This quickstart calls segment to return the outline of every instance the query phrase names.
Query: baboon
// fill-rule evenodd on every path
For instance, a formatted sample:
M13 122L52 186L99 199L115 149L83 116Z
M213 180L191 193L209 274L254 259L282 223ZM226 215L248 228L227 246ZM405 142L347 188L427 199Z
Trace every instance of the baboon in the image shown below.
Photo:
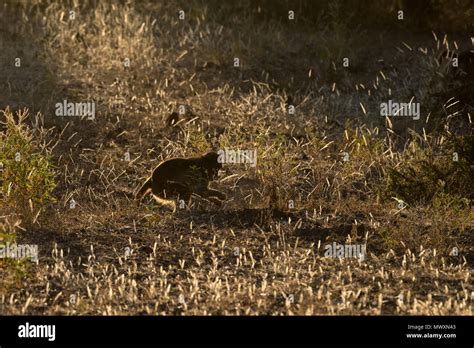
M215 152L210 152L202 156L189 158L175 158L164 161L154 169L152 174L139 189L135 196L138 206L144 196L151 191L155 200L161 205L169 205L173 207L174 212L176 209L175 199L183 200L188 205L192 195L196 194L219 204L226 199L226 195L219 191L209 188L209 182L216 178L219 170L222 169L222 164L218 162L219 155Z

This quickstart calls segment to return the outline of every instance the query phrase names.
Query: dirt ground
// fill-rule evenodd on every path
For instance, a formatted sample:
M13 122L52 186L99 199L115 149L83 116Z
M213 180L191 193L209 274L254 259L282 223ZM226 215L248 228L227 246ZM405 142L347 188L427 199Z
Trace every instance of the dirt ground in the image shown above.
M278 16L261 18L269 7L197 1L190 2L0 1L0 74L0 120L19 120L18 112L27 112L24 132L31 132L34 150L52 164L55 183L49 198L30 205L22 192L15 191L18 176L7 170L11 153L6 150L15 127L2 123L4 174L0 182L0 237L38 246L39 262L0 260L0 314L129 315L452 315L472 315L474 239L472 132L473 78L457 77L438 56L447 48L460 52L474 49L472 39L464 29L451 32L404 25L393 11L393 25L358 26L345 20L340 8L330 6L316 23L295 9L296 22ZM193 156L224 148L256 151L257 165L227 163L212 187L225 192L228 198L221 206L195 196L192 205L172 211L156 205L150 196L138 207L132 194L159 162L174 157ZM420 117L380 117L380 104L389 100L420 103ZM95 101L95 118L56 116L56 103ZM332 243L365 247L364 256L327 256ZM180 122L169 126L166 121L171 112L178 112ZM25 192L41 192L38 186L28 184ZM38 210L35 222L27 217ZM451 160L453 150L461 159Z

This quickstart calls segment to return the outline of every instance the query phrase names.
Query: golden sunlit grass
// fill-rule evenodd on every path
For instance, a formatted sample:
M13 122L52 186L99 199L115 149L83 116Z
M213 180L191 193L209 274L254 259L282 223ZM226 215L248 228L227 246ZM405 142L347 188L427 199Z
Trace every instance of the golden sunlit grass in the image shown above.
M114 2L38 1L6 5L0 19L12 21L0 34L0 38L17 35L16 47L26 46L39 72L9 68L0 86L31 109L20 114L25 133L32 134L45 161L28 160L35 168L23 181L43 179L49 185L29 185L22 200L39 196L48 198L48 208L40 211L34 200L35 222L27 225L7 207L25 208L25 204L11 199L11 171L1 171L0 236L39 246L39 264L0 259L1 277L0 308L1 314L163 314L374 315L385 314L472 315L473 199L468 179L472 172L469 108L458 112L442 107L450 95L443 95L448 71L438 63L438 53L454 42L437 38L405 44L381 38L366 41L366 33L352 30L335 7L331 8L332 29L283 24L272 20L259 22L251 13L233 15L228 6L205 2L119 3ZM221 208L201 199L173 214L148 202L140 208L134 204L131 193L157 163L174 156L189 156L223 148L257 151L257 166L225 164L221 176L213 185L230 197ZM421 121L379 117L379 104L391 98L408 102L414 97L422 103ZM97 106L95 120L56 116L54 104L66 99L74 102L94 100ZM367 244L366 259L324 257L324 247L332 242ZM0 157L10 169L11 152L1 143ZM345 54L351 55L351 71L336 65ZM165 119L174 111L179 114L177 123L168 126ZM10 130L0 128L2 139L13 140ZM1 59L22 53L12 46ZM44 78L44 90L36 91L32 86ZM184 7L187 20L179 21L178 12ZM7 108L3 114L13 123L14 115ZM459 161L453 161L453 151L459 154ZM28 40L33 31L38 40ZM289 105L295 106L295 113L289 113ZM236 56L242 65L234 67ZM463 136L456 135L462 125Z

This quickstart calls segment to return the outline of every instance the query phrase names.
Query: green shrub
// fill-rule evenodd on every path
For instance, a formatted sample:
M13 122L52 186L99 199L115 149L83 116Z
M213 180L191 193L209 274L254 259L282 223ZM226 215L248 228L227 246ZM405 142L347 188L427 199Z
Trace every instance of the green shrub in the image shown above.
M439 154L435 155L432 150L425 150L422 157L412 158L408 158L407 161L396 167L389 168L386 191L389 196L395 196L410 204L432 202L434 198L439 197L444 194L467 199L472 200L474 192L474 184L472 179L474 176L474 136L452 136L442 148Z
M28 261L24 259L22 260L13 259L9 257L0 257L0 296L11 293L11 289L21 289L21 282L27 272L29 265ZM2 216L0 219L0 247L3 247L8 244L12 244L16 243L16 232L19 227L20 221L9 216Z
M2 112L4 116L4 131L0 133L0 214L3 210L10 214L17 214L21 216L25 224L36 223L40 215L45 209L49 203L55 201L52 192L56 186L55 177L55 170L51 162L50 155L47 150L35 136L31 128L27 126L25 122L29 116L26 109L17 113L16 117L7 109Z

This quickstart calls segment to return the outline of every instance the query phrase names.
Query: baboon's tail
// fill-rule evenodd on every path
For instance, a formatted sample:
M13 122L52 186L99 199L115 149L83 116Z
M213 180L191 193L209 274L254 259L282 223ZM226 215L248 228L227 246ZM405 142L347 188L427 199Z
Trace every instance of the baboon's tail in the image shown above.
M137 205L139 205L141 201L145 194L149 192L152 188L152 179L150 176L140 188L135 195L135 199L137 200Z

